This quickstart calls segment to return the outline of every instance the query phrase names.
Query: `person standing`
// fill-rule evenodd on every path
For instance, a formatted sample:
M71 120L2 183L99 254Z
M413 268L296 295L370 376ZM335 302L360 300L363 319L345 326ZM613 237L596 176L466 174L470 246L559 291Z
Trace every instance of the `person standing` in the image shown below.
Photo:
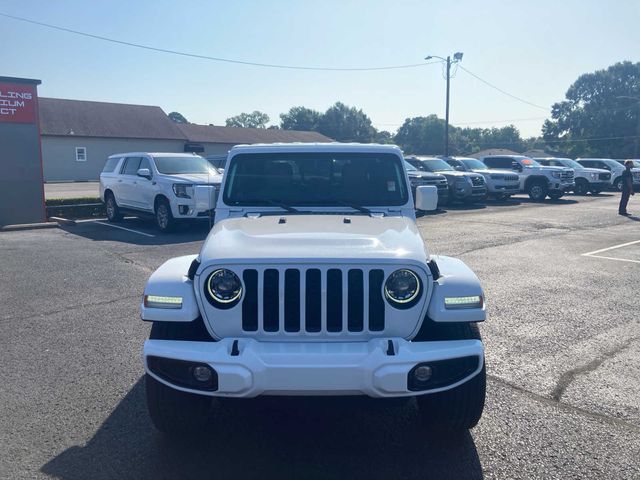
M627 216L630 215L627 211L627 206L630 196L634 195L633 186L633 178L631 170L633 163L630 159L624 162L625 170L622 175L622 192L619 207L619 214Z

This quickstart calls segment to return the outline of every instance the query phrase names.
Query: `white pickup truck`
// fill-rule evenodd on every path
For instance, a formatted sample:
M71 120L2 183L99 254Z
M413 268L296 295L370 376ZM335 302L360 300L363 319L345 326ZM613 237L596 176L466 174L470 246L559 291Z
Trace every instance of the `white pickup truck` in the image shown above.
M112 222L121 221L124 214L139 216L153 216L157 226L163 232L173 230L177 220L209 219L213 212L222 177L220 173L203 158L194 154L133 152L114 155L109 157L100 176L100 196L105 205L108 220Z
M204 421L212 414L214 397L249 398L264 395L363 395L380 398L415 397L420 409L420 425L464 430L473 427L482 415L485 397L484 349L476 322L486 320L483 291L476 275L461 260L430 254L416 225L414 204L400 148L388 145L332 144L283 144L240 146L231 149L215 214L215 223L199 253L170 259L149 277L141 304L142 319L153 323L143 350L147 403L151 418L158 430L174 436L208 427ZM416 186L416 209L435 210L437 203L436 186Z
M511 170L518 173L521 193L527 193L532 200L537 201L542 201L548 196L554 200L560 199L567 191L572 191L575 186L573 169L563 167L550 167L544 166L532 159L528 157L517 155L496 155L492 156L483 156L478 159L491 169Z

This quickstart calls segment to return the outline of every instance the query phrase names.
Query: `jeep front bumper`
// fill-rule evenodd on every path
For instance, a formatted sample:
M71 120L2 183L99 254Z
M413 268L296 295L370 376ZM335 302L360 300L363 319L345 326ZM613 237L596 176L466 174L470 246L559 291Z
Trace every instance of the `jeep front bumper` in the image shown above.
M217 342L203 342L160 340L147 340L144 345L144 362L147 373L168 386L187 392L226 397L255 397L261 395L366 395L373 397L395 397L410 396L447 390L464 383L481 371L484 360L483 343L478 340L469 340L426 342L410 342L401 338L373 339L367 342L333 342L329 343L309 342L261 342L248 338L228 339ZM205 391L177 386L149 368L149 356L208 365L217 374L217 387L215 391ZM473 370L464 372L445 384L441 382L419 391L409 389L408 378L411 371L419 364L434 365L434 373L440 368L436 362L464 360L473 359Z

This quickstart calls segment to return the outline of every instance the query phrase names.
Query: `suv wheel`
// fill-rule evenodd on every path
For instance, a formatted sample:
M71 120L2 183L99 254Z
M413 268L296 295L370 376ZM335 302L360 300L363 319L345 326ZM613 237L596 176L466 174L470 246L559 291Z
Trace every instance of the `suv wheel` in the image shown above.
M155 213L155 219L157 227L163 232L167 232L172 230L175 224L175 221L173 217L169 203L166 199L160 199L157 203Z
M547 189L546 185L542 182L538 181L531 184L528 188L527 192L531 200L538 202L543 201L547 194Z
M486 387L486 368L484 364L482 370L472 378L456 388L442 392L423 395L416 397L422 425L429 429L436 429L457 431L473 428L481 418L485 403ZM480 339L480 334L476 324L463 324L458 327L456 338L461 339Z
M106 213L107 218L109 222L116 222L122 220L122 215L119 210L118 206L112 193L108 193L106 197L105 207Z
M588 193L589 189L589 184L586 180L582 179L576 179L574 190L574 193L578 195L585 195Z
M622 177L620 177L616 179L613 185L614 185L615 190L621 192L623 188L623 181Z
M178 436L182 434L194 434L204 431L208 420L212 417L213 407L213 400L210 396L188 393L174 389L160 382L148 374L145 374L146 400L149 414L154 425L161 432L170 436Z
M564 196L564 192L560 191L562 192L553 192L548 194L551 199L553 200L557 200L563 197Z

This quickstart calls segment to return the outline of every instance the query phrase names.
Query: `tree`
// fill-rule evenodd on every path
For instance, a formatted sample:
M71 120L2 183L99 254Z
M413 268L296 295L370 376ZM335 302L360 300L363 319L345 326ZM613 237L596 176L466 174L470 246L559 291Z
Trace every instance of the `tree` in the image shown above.
M399 129L394 138L395 142L408 154L441 154L444 150L444 134L445 124L444 120L438 118L434 113L426 117L419 117L407 118ZM454 130L450 129L450 136Z
M375 136L376 132L369 117L361 110L354 107L349 107L340 102L337 102L325 112L320 119L318 127L318 131L323 134L338 141L371 142Z
M281 121L280 125L282 129L288 130L317 131L322 114L320 112L301 106L293 107L286 113L280 114Z
M385 130L381 130L383 131L376 131L374 140L376 143L385 144L390 144L394 143L394 139L392 134Z
M232 117L226 119L226 126L230 127L251 128L265 128L270 119L268 115L257 110L251 113L242 113L236 116Z
M556 103L552 107L552 119L544 122L543 129L543 136L546 141L554 143L557 148L562 148L572 156L597 156L617 158L640 157L640 64L626 61L609 66L607 69L581 75L570 87L566 93L566 100Z
M168 113L168 116L173 122L178 123L187 124L189 123L187 119L180 113L175 111Z

